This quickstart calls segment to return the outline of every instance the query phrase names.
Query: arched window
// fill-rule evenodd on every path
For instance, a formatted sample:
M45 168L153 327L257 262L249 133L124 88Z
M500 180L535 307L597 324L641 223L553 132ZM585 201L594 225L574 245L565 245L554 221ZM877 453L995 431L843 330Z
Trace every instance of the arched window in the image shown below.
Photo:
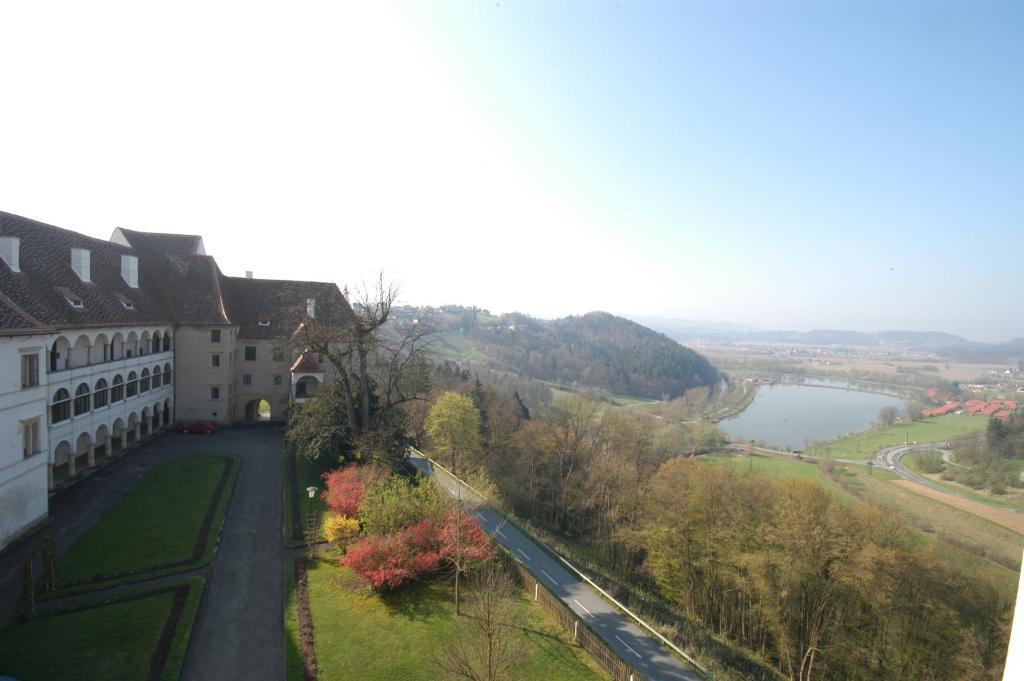
M133 371L128 374L126 392L126 397L132 397L136 395L138 391L138 382L136 373Z
M156 332L152 339L152 353L155 354L161 352L161 336L159 332Z
M148 369L144 368L141 373L139 384L139 391L140 393L149 391L150 385L150 374Z
M96 382L93 395L93 408L96 409L106 406L108 403L108 385L106 380L101 378Z
M173 384L171 367L169 363L164 364L164 384L169 385Z
M113 377L110 392L110 399L111 403L121 402L124 398L124 380L122 376L118 374Z
M170 332L165 332L163 336L162 347L163 351L170 351L171 347L170 342L171 344Z
M74 415L77 416L89 412L91 403L91 394L88 384L82 383L77 387L74 402Z
M69 393L66 389L60 388L54 395L53 402L51 408L51 421L54 423L62 422L70 418L70 397Z
M159 388L161 385L161 369L159 365L154 367L152 374L152 388L155 389Z

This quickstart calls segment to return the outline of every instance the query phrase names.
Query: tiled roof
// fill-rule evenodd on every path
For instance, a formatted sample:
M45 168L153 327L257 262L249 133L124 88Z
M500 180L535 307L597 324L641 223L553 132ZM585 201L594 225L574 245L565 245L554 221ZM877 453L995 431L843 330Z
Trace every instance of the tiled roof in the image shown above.
M205 255L201 237L193 235L148 233L119 228L109 242L0 211L0 236L20 237L20 273L15 273L0 260L0 333L22 332L26 329L152 323L171 323L240 326L239 337L253 339L288 338L306 317L307 300L315 299L316 322L331 326L347 324L354 316L340 289L333 283L225 277L212 257ZM91 283L83 283L71 268L71 248L87 248L91 254ZM132 288L121 278L121 256L126 254L138 256L139 288ZM68 302L81 300L80 310Z
M232 322L239 326L239 338L264 339L289 337L306 317L306 303L309 298L315 299L315 317L319 324L343 326L352 320L353 313L337 285L332 283L228 277L221 277L221 283L228 314Z
M324 369L323 365L319 363L317 353L307 352L301 355L293 364L290 368L290 373L323 373Z
M182 256L195 255L205 255L201 236L195 235L143 232L124 228L118 228L118 232L135 248L141 251L153 252L168 255Z
M28 315L4 294L0 291L0 333L7 332L21 332L33 330L44 330L50 328ZM0 264L0 268L5 267Z
M151 291L149 285L131 289L121 276L121 255L137 255L134 249L0 211L0 235L20 237L20 272L15 273L0 260L0 289L9 301L5 306L9 311L0 315L0 330L11 332L28 319L35 320L39 325L54 327L155 323L172 321L171 313ZM71 248L84 248L90 251L90 283L83 283L71 267ZM73 308L58 288L68 289L82 299L82 309ZM129 310L115 297L118 292L133 302L135 309Z
M213 258L202 253L201 238L197 236L169 234L148 233L119 228L120 235L125 238L140 255L140 278L146 286L156 291L177 322L188 324L226 325L231 323L226 314L220 289L221 274Z

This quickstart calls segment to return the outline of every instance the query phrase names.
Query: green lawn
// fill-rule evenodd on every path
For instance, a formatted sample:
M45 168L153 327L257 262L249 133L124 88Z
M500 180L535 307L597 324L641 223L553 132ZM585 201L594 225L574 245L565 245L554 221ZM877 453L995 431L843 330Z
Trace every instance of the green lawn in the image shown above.
M11 675L22 681L117 679L147 679L152 658L171 611L173 593L165 592L133 600L113 601L108 604L68 613L47 615L0 629L0 675ZM203 579L188 580L190 590L160 678L165 681L178 679L203 587Z
M305 544L304 538L298 539L293 536L294 511L293 497L299 501L300 528L304 528L304 520L311 511L315 512L321 521L323 515L328 509L326 504L319 496L326 489L322 474L339 466L339 462L326 459L312 461L302 456L297 456L293 477L289 460L292 455L285 453L285 482L283 528L286 546L295 546ZM313 500L309 499L307 489L310 485L318 488ZM317 524L322 528L322 521Z
M192 456L163 462L155 468L57 561L56 572L58 586L100 582L148 572L163 573L187 570L208 562L212 557L237 472L238 460L216 456ZM196 560L195 551L202 526L225 468L225 461L230 463L229 478L218 499L205 544L200 548L201 554Z
M896 425L883 428L879 427L839 439L826 445L827 451L820 452L838 458L861 459L873 459L877 451L885 447L912 442L942 442L961 435L982 431L987 427L988 419L978 416L950 414L917 422Z
M353 669L358 669L360 681L441 681L442 676L431 661L444 641L455 629L451 586L446 580L416 584L385 596L369 593L350 571L331 562L322 561L309 566L309 585L320 677L324 681L339 681L351 678ZM584 652L571 644L549 617L523 594L521 605L526 616L526 624L519 632L529 643L519 669L522 678L550 681L597 681L608 678ZM290 681L301 679L301 667L298 663L297 611L293 600L289 600L286 616L286 631Z

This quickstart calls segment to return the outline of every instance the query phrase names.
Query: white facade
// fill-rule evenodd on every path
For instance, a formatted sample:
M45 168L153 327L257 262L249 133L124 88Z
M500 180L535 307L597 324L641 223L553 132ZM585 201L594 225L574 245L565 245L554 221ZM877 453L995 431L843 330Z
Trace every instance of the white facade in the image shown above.
M105 458L174 422L174 333L170 326L118 327L66 330L44 335L0 337L0 505L0 549L47 517L49 491L65 480L76 477ZM34 362L23 357L34 354Z
M47 336L19 336L0 338L0 499L4 500L0 519L0 549L7 545L11 540L46 519L48 510L47 496L48 429L45 378L45 352ZM34 387L30 379L23 388L22 357L35 355L36 372ZM26 432L29 438L29 452L25 452Z

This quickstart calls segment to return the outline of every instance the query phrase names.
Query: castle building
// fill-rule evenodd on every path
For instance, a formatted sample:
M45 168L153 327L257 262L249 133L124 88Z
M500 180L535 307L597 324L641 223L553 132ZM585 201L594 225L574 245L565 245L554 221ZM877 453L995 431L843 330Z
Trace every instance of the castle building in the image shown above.
M0 549L47 519L49 494L93 468L178 422L214 421L220 424L286 420L289 405L312 398L321 384L333 380L333 366L318 355L291 347L292 334L304 320L314 316L319 323L344 325L353 313L341 291L332 283L226 277L205 250L201 236L149 233L117 228L108 242L0 211Z

